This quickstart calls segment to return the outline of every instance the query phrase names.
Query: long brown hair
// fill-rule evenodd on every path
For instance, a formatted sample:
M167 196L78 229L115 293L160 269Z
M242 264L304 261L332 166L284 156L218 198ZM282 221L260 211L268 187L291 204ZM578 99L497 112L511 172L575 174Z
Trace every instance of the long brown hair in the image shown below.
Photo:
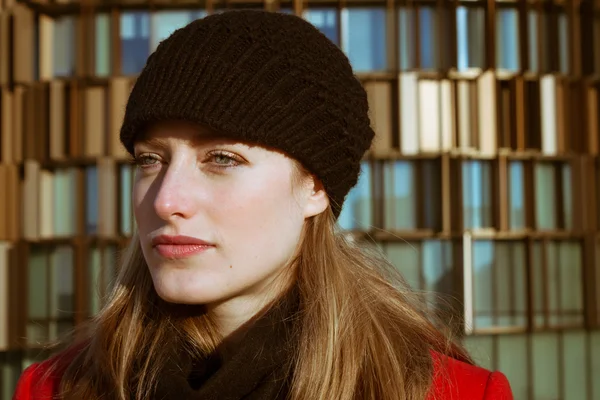
M367 399L390 400L421 400L427 397L433 378L432 350L471 363L467 352L434 326L418 295L409 289L396 269L377 252L348 239L338 228L329 207L325 212L307 220L297 253L289 267L293 269L301 306L297 336L297 345L289 400L354 400ZM175 347L186 349L199 357L215 350L222 339L209 314L196 307L170 305L161 300L156 293L137 237L133 236L123 256L115 287L103 310L91 321L77 343L70 347L71 356L62 368L61 392L63 399L89 399L112 398L122 400L148 398L159 378L159 371Z

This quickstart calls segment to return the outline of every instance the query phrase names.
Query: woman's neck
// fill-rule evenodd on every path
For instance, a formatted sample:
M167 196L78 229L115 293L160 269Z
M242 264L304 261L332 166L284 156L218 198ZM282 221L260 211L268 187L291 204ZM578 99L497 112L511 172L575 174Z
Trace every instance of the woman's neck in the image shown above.
M291 283L284 285L280 282L287 278L283 275L267 282L262 282L260 288L256 288L245 293L217 303L206 305L207 309L217 326L222 337L227 338L232 335L237 336L241 330L243 337L243 332L256 316L266 311L267 306L272 305L274 301L289 289Z

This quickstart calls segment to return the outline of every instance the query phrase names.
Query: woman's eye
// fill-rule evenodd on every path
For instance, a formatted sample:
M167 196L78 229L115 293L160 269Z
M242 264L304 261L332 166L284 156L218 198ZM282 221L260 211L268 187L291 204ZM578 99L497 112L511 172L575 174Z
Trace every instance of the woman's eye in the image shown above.
M232 167L240 164L241 160L233 154L221 152L217 152L210 155L209 159L215 166L220 167Z
M148 154L142 154L140 155L135 157L135 161L137 165L143 168L153 166L160 163L160 160L155 156Z

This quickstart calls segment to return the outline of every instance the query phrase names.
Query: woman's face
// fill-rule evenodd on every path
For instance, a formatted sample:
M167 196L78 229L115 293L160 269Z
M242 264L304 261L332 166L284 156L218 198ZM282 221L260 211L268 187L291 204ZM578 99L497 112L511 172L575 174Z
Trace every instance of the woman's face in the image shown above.
M173 122L154 125L135 146L137 169L133 195L134 209L142 250L150 270L155 288L160 297L169 302L191 304L219 304L234 299L250 300L264 295L267 290L289 278L283 271L296 251L305 218L321 213L327 206L327 198L309 176L299 183L294 178L294 165L291 159L278 152L221 138L198 126Z

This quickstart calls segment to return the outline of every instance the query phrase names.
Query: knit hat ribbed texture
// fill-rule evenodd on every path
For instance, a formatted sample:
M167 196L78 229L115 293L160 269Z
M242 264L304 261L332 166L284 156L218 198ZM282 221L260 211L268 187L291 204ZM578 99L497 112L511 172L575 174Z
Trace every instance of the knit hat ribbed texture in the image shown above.
M207 126L229 137L281 150L297 160L321 181L330 199L334 214L338 216L347 193L356 184L360 171L360 162L375 136L370 124L366 92L353 72L347 56L316 28L304 19L296 16L259 10L235 10L211 15L192 22L165 39L149 57L130 94L120 135L123 144L132 155L136 136L154 122L173 120L187 121Z

